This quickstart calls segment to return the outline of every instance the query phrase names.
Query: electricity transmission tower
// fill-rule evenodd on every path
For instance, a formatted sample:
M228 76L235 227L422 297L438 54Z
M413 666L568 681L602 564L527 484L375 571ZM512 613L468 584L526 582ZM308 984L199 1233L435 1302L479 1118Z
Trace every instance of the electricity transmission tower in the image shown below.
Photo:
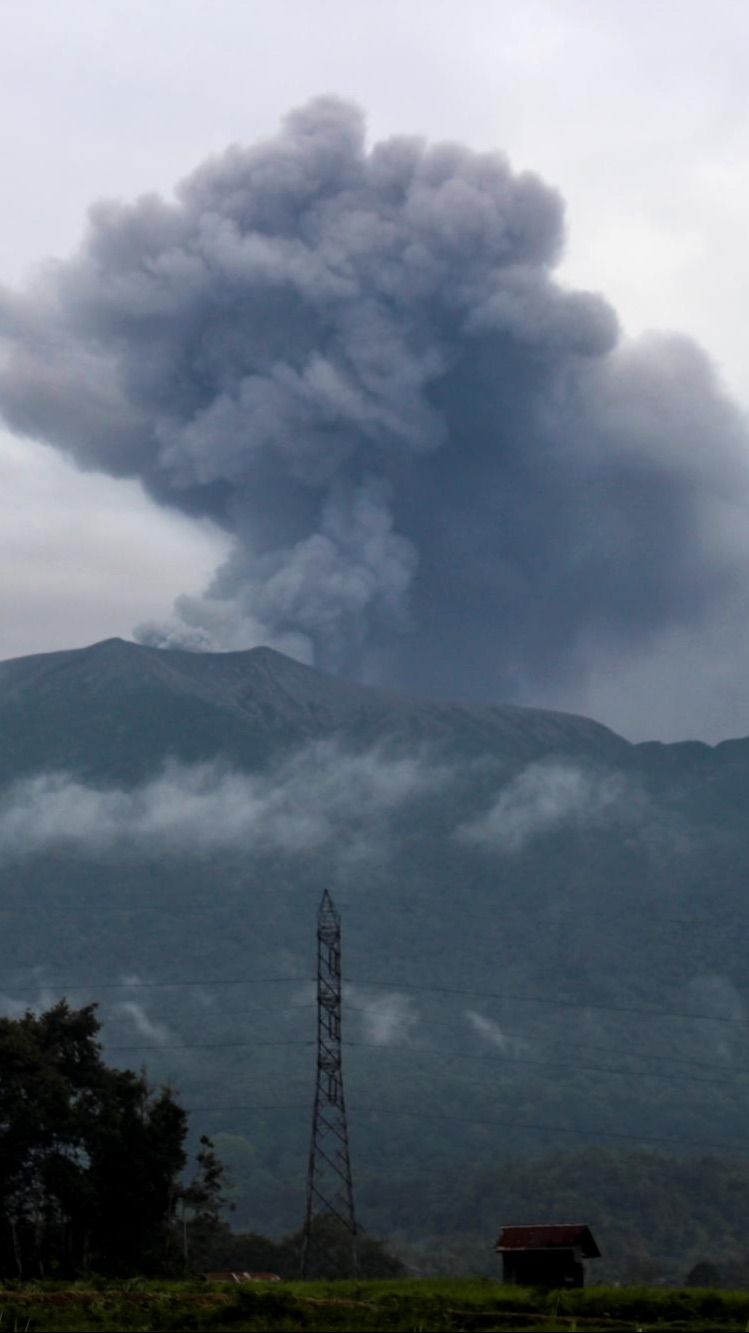
M317 919L317 1053L316 1082L307 1180L306 1209L301 1258L301 1276L330 1276L335 1268L343 1277L357 1273L357 1235L342 1070L341 1011L341 918L327 890L323 894Z

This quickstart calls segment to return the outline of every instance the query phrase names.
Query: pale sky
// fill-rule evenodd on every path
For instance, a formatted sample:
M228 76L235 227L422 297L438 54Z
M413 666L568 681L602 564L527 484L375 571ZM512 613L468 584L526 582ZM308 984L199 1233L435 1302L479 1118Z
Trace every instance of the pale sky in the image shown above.
M409 132L507 153L515 169L532 169L561 191L567 206L568 243L561 275L571 284L603 293L615 305L627 335L653 328L679 330L694 336L710 354L735 399L749 406L749 381L743 324L749 284L746 237L749 220L749 85L746 78L749 8L736 0L668 0L656 5L629 0L376 0L276 0L272 6L249 0L1 0L0 117L2 140L0 283L16 287L41 263L70 254L80 236L91 201L155 191L163 194L209 154L274 133L286 111L326 91L352 98L366 110L372 140ZM49 448L0 433L0 657L78 645L114 634L129 635L135 622L166 614L176 594L205 585L226 547L226 538L210 526L158 508L133 483L77 472ZM722 664L721 625L715 625L714 688L724 704L702 711L705 738L749 732L749 702ZM592 682L586 704L599 719L638 732L637 713L612 696L605 681ZM657 666L643 661L632 678L637 691L656 688ZM683 717L672 717L664 697L662 735L683 735ZM689 644L664 644L661 651L681 656ZM644 732L655 733L652 708Z

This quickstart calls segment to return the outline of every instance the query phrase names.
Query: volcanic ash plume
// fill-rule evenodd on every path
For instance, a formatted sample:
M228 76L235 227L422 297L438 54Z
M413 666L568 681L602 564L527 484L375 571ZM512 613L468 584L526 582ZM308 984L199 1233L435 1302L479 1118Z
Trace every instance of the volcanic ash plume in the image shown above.
M173 202L154 197L94 206L82 248L70 261L48 267L25 294L0 296L0 331L4 340L0 404L11 428L60 447L83 467L139 478L160 503L213 519L233 536L233 551L204 594L181 597L172 623L139 631L148 643L227 648L269 643L322 666L408 687L480 696L538 699L564 681L576 682L592 658L635 651L657 633L695 623L746 574L747 557L724 514L746 490L743 432L697 347L673 337L620 347L615 317L602 298L561 288L550 276L563 239L560 197L531 174L513 174L502 157L400 137L365 149L363 116L350 104L325 97L289 115L277 139L212 158L179 186Z

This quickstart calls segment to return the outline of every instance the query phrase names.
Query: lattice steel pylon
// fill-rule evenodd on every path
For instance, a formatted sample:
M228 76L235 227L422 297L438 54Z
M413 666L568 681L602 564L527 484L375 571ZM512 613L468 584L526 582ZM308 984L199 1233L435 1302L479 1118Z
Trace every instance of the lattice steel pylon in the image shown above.
M301 1276L354 1276L357 1271L357 1234L342 1069L342 990L340 917L327 890L323 894L317 918L317 1053L316 1080L307 1181L306 1208L301 1257Z

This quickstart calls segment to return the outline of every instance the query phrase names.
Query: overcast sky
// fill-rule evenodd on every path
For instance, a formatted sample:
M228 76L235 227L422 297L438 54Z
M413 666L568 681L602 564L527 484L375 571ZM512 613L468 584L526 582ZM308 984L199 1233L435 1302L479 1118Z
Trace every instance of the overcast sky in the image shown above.
M530 168L561 192L566 203L567 245L559 276L568 284L605 294L629 336L653 328L684 331L701 342L742 411L749 406L749 380L744 323L748 292L749 112L746 57L749 41L749 8L738 0L669 0L657 5L625 0L376 0L156 0L1 0L0 121L2 140L0 283L17 289L42 262L69 255L81 237L89 204L104 196L127 200L150 190L168 196L174 184L212 153L274 134L287 111L324 92L351 98L366 111L370 141L408 133L506 152L515 171ZM138 482L78 471L50 448L6 432L0 435L1 657L78 645L114 634L129 636L135 623L167 616L176 595L201 589L228 550L228 537L206 517L196 520L148 500ZM616 676L594 663L583 684L540 699L583 709L634 737L696 734L711 740L749 732L749 635L736 623L747 602L739 598L697 629L670 626Z

